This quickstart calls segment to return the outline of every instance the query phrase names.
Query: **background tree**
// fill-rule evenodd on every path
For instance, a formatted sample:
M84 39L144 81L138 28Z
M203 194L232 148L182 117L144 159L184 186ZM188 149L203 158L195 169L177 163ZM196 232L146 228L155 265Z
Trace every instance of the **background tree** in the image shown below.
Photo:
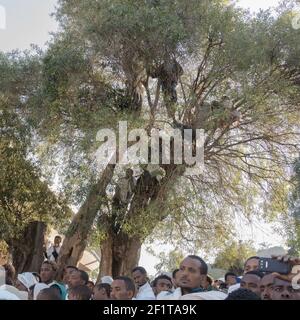
M244 264L248 257L255 256L256 251L251 243L243 243L242 241L236 242L238 241L233 241L227 244L219 251L215 259L213 266L215 268L219 268L224 269L228 271L236 273L238 275L242 275L244 268Z
M288 215L284 217L283 222L288 239L288 245L290 249L290 254L297 256L299 256L300 252L300 162L298 158L294 163L293 170L293 179L292 177L293 188L289 198L289 208Z

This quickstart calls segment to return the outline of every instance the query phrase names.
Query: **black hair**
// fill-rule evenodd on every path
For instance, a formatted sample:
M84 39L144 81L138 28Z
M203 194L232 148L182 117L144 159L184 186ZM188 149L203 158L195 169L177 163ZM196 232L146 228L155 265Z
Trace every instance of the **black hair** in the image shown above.
M80 273L80 278L85 282L85 286L88 282L89 280L89 275L83 270L78 269L77 271Z
M41 295L45 295L47 298L47 300L61 300L61 297L58 292L55 288L49 287L51 288L46 288L41 290L38 295L37 298L37 300L39 300L38 297Z
M3 265L3 267L5 270L5 284L8 285L14 285L14 283L16 276L16 272L14 267L11 263L7 263Z
M51 269L56 272L57 270L57 264L55 262L47 260L43 261L42 265L45 264L49 265L53 268Z
M181 270L179 269L175 269L172 273L172 278L175 279L177 272Z
M252 256L246 260L244 264L244 268L245 267L248 261L252 259L257 259L258 260L261 258L257 256Z
M237 277L237 275L235 273L231 272L227 272L224 277L225 281L226 281L228 276L232 276Z
M251 270L253 271L250 271L244 274L244 276L250 274L252 274L258 276L259 278L263 278L264 276L265 275L261 272L256 270Z
M71 294L77 297L78 299L76 300L90 300L92 293L92 291L85 285L81 285L74 287L69 290L69 294Z
M205 261L200 257L196 255L189 255L188 258L194 259L199 261L201 264L200 269L200 273L204 275L207 275L208 271L208 267Z
M252 291L248 289L244 288L240 288L236 290L235 290L228 295L225 299L226 300L261 300L261 298L256 294Z
M72 265L69 265L64 268L65 269L69 269L70 268L78 271L78 268L77 267Z
M144 267L138 266L134 268L133 267L132 273L137 272L135 271L139 271L143 274L146 275L147 273L147 272Z
M108 298L110 297L111 287L108 283L100 283L98 284L94 287L98 290L104 289Z
M206 276L207 282L210 284L208 285L212 285L213 281L213 278L211 276L207 275L207 278Z
M172 287L172 281L170 277L166 275L162 274L164 275L160 275L156 277L152 283L152 286L155 287L156 287L157 283L160 279L164 279L170 281Z
M113 280L121 280L125 282L126 290L128 291L132 291L134 295L135 293L135 285L132 279L128 277L124 276L121 276L117 277Z

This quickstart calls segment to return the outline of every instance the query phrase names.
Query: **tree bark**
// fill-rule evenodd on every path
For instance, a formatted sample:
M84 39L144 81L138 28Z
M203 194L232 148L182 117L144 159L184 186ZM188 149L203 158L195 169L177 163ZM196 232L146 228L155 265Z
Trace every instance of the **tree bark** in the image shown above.
M23 233L24 234L17 239L19 240L13 240L11 244L11 249L13 261L13 264L16 270L16 273L29 272L38 272L44 259L44 247L46 228L46 224L43 222L39 222L35 221L30 223L26 228Z
M131 276L131 271L136 265L137 267L140 257L141 245L142 245L141 241L136 237L131 237L122 231L117 234L110 233L105 240L101 243L101 254L100 271L98 277L98 282L102 276L109 275L114 278L120 275Z
M101 250L101 254L100 271L98 277L98 282L102 276L107 275L114 277L122 275L130 276L133 268L138 265L140 257L141 247L144 240L138 235L128 235L121 227L118 231L114 228L115 224L114 220L109 221L108 217L103 217L102 223L107 226L107 225L111 225L107 231L107 236L105 240L101 242L100 246ZM132 218L137 217L142 214L147 207L155 202L158 204L157 210L161 211L162 215L155 218L159 224L165 217L163 213L166 206L166 200L168 196L168 187L174 184L177 178L182 175L184 169L176 168L175 164L165 166L166 176L160 183L146 171L142 175L137 182L134 195L130 204L130 208L126 218ZM148 234L149 234L153 231L149 227ZM157 224L150 224L155 226Z
M106 188L113 176L115 165L111 164L108 164L97 183L92 188L87 198L76 215L75 215L64 240L61 248L58 260L58 273L57 278L61 280L63 273L64 267L68 265L77 265L82 256L87 244L87 239L96 216L101 204L101 198L106 195Z

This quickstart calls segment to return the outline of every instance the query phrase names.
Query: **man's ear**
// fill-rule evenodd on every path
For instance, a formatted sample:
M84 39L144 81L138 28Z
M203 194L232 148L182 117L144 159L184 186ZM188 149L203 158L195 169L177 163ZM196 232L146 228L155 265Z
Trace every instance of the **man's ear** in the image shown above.
M127 291L127 295L131 300L134 296L134 292L132 291Z

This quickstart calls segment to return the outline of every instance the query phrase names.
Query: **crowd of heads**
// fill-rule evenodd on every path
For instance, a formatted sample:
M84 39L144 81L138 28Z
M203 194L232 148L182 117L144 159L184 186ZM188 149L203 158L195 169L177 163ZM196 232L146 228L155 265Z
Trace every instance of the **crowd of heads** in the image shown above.
M245 261L243 273L240 277L229 270L222 279L214 279L209 274L208 266L203 259L195 255L190 255L182 260L178 268L168 273L160 273L151 281L144 267L138 266L132 269L130 274L113 278L109 276L103 276L97 281L91 281L87 272L71 265L64 268L62 277L58 278L57 267L56 263L48 259L43 262L38 272L26 272L16 275L13 266L7 262L1 269L5 277L5 285L0 286L0 300L9 299L13 297L17 300L119 300L146 300L150 299L167 300L191 299L208 300L300 300L300 285L291 280L296 277L294 273L286 274L281 274L277 272L263 272L260 268L260 257L255 256L249 258ZM300 266L300 259L280 257L276 259L284 260L292 266ZM60 238L56 238L58 243Z

